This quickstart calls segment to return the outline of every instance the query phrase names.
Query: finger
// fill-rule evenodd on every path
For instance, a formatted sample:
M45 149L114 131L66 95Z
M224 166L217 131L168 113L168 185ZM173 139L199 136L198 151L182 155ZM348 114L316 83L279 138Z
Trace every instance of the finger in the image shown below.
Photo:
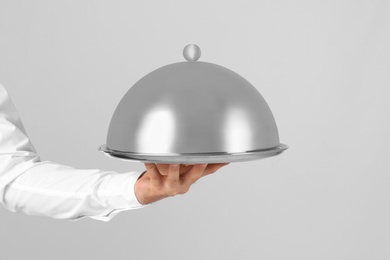
M207 164L198 164L194 166L193 167L188 173L187 173L182 177L183 181L183 183L187 185L191 185L201 178L203 176L204 172L207 167Z
M209 164L205 170L203 174L203 176L210 175L208 174L214 173L218 170L224 166L228 165L230 163L217 163L213 164Z
M168 173L166 177L167 182L171 185L173 184L177 184L179 182L180 172L180 164L170 164Z
M160 173L160 174L165 176L168 175L169 164L156 164L157 168Z
M161 176L158 170L156 165L153 163L144 163L149 177L150 177L152 183L157 184L159 184L161 181Z
M181 165L180 170L180 175L187 173L190 169L191 170L194 165L183 164L185 165Z

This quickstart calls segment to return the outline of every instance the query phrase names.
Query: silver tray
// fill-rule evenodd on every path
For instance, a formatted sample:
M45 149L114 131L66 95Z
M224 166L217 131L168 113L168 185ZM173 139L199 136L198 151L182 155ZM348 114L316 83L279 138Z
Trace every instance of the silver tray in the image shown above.
M102 145L97 149L109 157L113 157L117 159L136 161L146 163L176 164L191 164L214 163L242 162L245 161L258 160L278 155L288 148L288 146L284 144L279 144L278 146L266 149L254 150L238 153L213 152L211 153L187 153L177 154L173 153L169 154L145 154L139 153L118 151L110 149L105 145Z

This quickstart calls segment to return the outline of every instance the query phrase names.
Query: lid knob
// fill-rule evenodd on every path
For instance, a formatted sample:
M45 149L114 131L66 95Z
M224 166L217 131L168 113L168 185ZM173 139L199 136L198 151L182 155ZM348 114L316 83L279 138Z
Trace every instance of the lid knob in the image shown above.
M183 55L186 60L191 62L196 61L200 58L201 54L201 50L200 49L197 45L193 44L188 44L184 49L183 51Z

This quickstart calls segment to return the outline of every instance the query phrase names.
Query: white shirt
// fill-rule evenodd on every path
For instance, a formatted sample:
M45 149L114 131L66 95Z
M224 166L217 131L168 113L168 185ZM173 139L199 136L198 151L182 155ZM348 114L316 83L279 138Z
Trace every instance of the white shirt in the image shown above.
M121 211L140 208L146 206L139 203L134 192L134 185L142 172L117 173L112 171L90 170L82 170L48 161L41 161L36 151L28 137L17 112L4 87L0 83L0 203L11 212L24 213L29 215L44 216L60 219L76 220L84 217L88 217L99 220L108 221Z

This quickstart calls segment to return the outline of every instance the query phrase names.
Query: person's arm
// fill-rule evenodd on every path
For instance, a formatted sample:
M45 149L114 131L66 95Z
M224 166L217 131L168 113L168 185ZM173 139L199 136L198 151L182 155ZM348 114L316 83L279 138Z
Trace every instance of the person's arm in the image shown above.
M17 112L4 87L0 83L0 203L10 211L39 216L45 216L60 219L76 220L85 217L105 221L109 220L121 211L140 208L145 206L138 202L134 189L136 183L142 172L117 173L112 171L90 170L82 170L48 161L41 161L28 137Z
M16 110L5 89L0 83L0 204L11 211L39 216L45 216L60 219L76 220L85 217L105 221L109 220L121 211L140 208L159 200L187 192L193 183L202 177L215 172L229 163L182 165L145 163L146 171L140 172L117 173L112 171L90 170L82 170L48 161L41 161L26 133Z

